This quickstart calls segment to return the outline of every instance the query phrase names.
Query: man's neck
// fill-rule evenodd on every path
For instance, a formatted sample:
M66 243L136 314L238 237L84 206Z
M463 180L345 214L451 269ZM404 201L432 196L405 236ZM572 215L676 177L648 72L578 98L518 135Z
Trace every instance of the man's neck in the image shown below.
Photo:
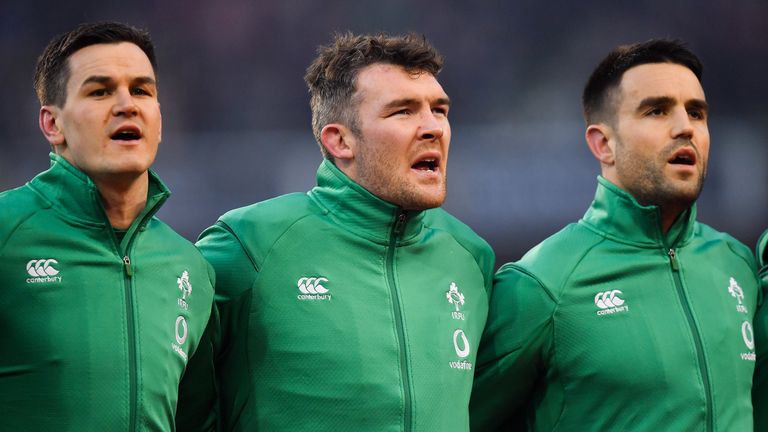
M103 181L94 180L100 194L103 206L112 227L119 229L127 229L144 209L147 201L148 187L148 172L134 179L127 181Z
M666 235L669 231L671 227L680 215L687 210L689 206L684 206L674 205L672 206L667 205L663 206L660 206L661 218L661 222L662 232Z

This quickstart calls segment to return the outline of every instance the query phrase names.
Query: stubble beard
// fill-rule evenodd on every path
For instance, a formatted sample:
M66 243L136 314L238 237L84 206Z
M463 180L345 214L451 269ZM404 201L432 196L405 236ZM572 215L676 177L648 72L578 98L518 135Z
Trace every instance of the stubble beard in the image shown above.
M446 194L446 178L444 172L440 186L442 192L437 196L421 190L418 186L411 183L405 178L398 175L399 169L395 160L388 158L386 154L377 147L371 146L360 137L358 141L365 150L358 153L357 157L358 169L358 183L370 192L380 198L407 210L419 211L439 207L443 204Z
M704 168L698 169L697 181L680 184L675 184L681 182L667 178L664 172L670 156L679 148L686 145L690 145L687 140L678 140L667 145L655 159L642 158L626 150L620 141L617 145L616 168L620 180L629 193L642 205L655 205L663 208L668 207L688 208L695 203L703 187L707 172L706 162L702 162L701 156L696 150L698 163Z

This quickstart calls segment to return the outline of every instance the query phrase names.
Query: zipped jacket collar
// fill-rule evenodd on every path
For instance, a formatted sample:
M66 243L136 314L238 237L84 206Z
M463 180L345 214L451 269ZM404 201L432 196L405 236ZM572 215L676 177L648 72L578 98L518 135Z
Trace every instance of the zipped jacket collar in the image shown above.
M332 219L352 232L378 243L387 244L393 231L394 224L404 215L405 219L400 239L405 242L418 235L422 228L425 211L405 211L398 206L383 200L374 195L358 184L353 181L330 161L324 159L317 171L317 186L307 193L330 215Z
M677 218L666 235L662 233L660 208L654 205L648 206L641 205L628 193L601 176L598 176L598 185L593 203L580 222L604 235L617 241L648 247L676 247L684 245L692 237L695 225L696 213L695 203Z
M103 207L98 189L90 178L63 158L50 152L51 165L49 169L41 173L31 180L29 184L48 204L67 219L84 224L103 226L110 224ZM143 211L136 218L128 231L134 231L138 222L145 220L154 215L169 196L170 192L155 173L150 169L147 202Z

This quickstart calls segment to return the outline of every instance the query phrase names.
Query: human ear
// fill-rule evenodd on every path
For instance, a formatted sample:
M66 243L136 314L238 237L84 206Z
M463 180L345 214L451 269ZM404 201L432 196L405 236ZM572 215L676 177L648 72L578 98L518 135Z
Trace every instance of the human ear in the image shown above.
M355 141L353 135L349 129L340 124L332 123L323 127L320 135L321 143L328 153L332 155L335 160L348 161L354 158L354 149Z
M46 139L54 149L65 144L65 137L57 121L59 111L57 107L48 105L40 107L39 118L39 127Z
M613 132L610 127L602 123L587 126L585 136L588 146L593 155L600 161L602 165L612 166L615 162L615 153L614 142L611 138Z

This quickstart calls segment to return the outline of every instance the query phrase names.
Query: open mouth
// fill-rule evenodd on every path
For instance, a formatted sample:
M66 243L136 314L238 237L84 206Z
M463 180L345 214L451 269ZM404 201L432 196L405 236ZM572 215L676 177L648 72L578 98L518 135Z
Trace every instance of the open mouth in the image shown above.
M688 148L682 148L673 154L671 159L668 160L668 163L678 165L685 165L692 166L696 164L696 153L692 149Z
M125 127L127 128L122 128L110 136L111 140L128 141L132 141L141 139L141 135L138 129L133 127Z
M435 158L425 158L420 160L413 164L411 168L420 171L428 171L433 172L438 170L439 165L439 161Z

